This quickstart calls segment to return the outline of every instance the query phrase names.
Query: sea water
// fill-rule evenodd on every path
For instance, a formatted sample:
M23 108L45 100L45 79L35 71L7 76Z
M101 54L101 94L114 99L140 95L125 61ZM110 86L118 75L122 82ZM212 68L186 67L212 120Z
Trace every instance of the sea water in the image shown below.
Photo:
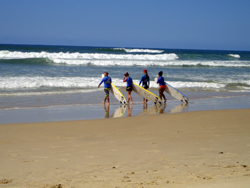
M101 80L101 75L105 71L109 72L112 81L120 90L127 97L125 89L126 84L121 80L127 71L135 83L139 83L140 79L143 74L143 70L147 69L151 80L149 90L158 95L158 85L154 82L154 78L157 77L159 71L163 71L163 76L165 81L182 92L191 100L213 97L244 96L250 96L250 52L246 51L223 51L201 50L156 49L145 48L101 47L57 46L31 45L1 45L0 46L0 109L11 109L54 106L67 105L97 104L101 102L104 96L103 87L96 88ZM133 94L135 102L142 99L138 96ZM111 104L117 103L116 98L111 98ZM166 96L171 101L176 99Z

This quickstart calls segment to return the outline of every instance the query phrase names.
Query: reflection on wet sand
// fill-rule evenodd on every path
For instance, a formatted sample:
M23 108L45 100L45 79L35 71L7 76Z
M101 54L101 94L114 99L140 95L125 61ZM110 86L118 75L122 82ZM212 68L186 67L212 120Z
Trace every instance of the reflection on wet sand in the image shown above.
M145 115L154 114L163 113L167 105L166 104L162 105L154 105L149 108L148 109L148 105L147 104L143 104L143 111L139 114L141 115Z
M105 115L104 116L105 118L109 118L109 106L111 105L107 104L109 105L103 104L102 104L104 108Z
M167 109L167 106L166 102L164 105L157 105L149 106L149 108L147 103L144 103L142 107L142 111L137 115L145 115L154 114L171 113L176 113L184 111L188 106L188 104L184 103L180 104L165 112L166 107ZM127 116L131 116L133 115L132 113L133 105L122 105L117 108L114 112L113 115L108 115L110 114L109 110L110 111L109 105L103 104L105 115L104 117L107 118L112 117L110 118L115 118L124 116L127 108L128 110Z
M114 113L111 117L115 118L120 117L122 117L124 114L126 110L127 106L128 105L121 105L120 107L116 109Z
M167 112L170 113L176 113L184 111L184 108L185 110L188 106L188 103L183 103L179 105L174 107L174 108Z
M126 116L131 116L132 111L133 107L133 105L131 105L131 107L128 105L130 104L127 105L128 109L128 115Z
M154 105L149 108L147 104L143 104L143 109L141 113L138 115L144 115L155 114L159 114L164 113L165 110L167 106L166 102L164 105ZM181 112L188 107L188 104L187 103L183 103L181 104L176 106L172 109L166 112L167 113L176 113Z

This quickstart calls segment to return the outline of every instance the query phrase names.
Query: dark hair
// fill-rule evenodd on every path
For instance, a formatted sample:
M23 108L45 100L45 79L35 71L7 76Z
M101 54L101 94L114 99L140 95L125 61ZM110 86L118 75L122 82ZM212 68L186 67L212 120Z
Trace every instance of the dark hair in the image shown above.
M161 71L157 74L160 76L162 76L163 72Z
M106 73L108 76L108 72L103 72Z
M129 76L129 73L127 72L123 75L125 76Z

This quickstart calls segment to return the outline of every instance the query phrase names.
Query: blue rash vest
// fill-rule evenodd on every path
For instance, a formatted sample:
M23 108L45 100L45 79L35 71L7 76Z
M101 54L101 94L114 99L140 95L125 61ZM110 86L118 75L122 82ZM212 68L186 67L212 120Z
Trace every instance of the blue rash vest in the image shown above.
M110 88L111 86L112 81L110 77L106 76L101 80L101 81L99 85L101 85L104 81L104 88Z
M139 81L139 86L141 83L142 81L142 86L149 86L150 82L150 79L148 75L143 75L141 78L140 83Z
M159 85L165 85L165 82L163 77L159 77L157 81L158 84L159 82Z
M131 77L128 77L122 81L125 82L126 80L127 84L127 87L133 87L133 82Z

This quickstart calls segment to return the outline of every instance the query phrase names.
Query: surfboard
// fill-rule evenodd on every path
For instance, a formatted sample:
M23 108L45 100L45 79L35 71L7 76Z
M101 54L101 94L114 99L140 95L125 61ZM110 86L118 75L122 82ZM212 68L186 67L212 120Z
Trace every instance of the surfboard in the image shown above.
M154 94L140 86L134 83L133 84L133 91L135 92L143 98L147 99L149 101L154 103L155 104L162 104L162 102L160 98Z
M183 94L175 88L169 84L165 82L166 85L165 92L169 93L168 94L181 101L184 103L188 103L189 99ZM155 78L155 82L157 83L158 78Z
M116 87L112 82L111 84L111 92L120 103L124 105L128 103L127 102L126 99L123 95Z
M110 90L111 92L120 103L124 105L124 104L128 104L127 103L126 99L123 95L112 82L111 85L111 89ZM104 74L102 74L102 79L104 76Z

